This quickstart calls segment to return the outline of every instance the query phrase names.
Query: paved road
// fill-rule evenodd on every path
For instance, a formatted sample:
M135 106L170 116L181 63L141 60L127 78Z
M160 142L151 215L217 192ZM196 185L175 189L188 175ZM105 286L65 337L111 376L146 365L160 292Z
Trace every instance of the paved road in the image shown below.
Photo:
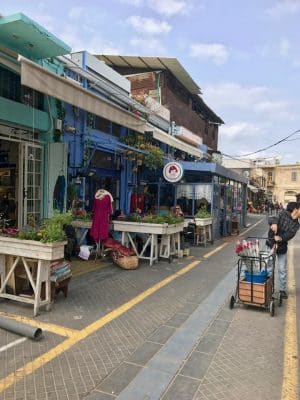
M112 265L73 279L69 296L66 300L58 296L51 312L43 312L36 320L46 331L44 340L40 342L23 341L14 343L20 337L0 330L0 399L11 400L55 399L140 400L150 399L177 400L228 399L297 399L296 385L299 368L297 341L297 329L299 342L299 303L299 293L296 289L300 285L299 262L299 237L294 240L290 253L290 297L283 307L276 309L276 316L272 319L266 311L240 306L228 310L228 298L236 283L234 245L237 237L231 237L217 242L211 247L193 249L191 258L175 260L172 264L161 262L150 268L146 263L134 271L123 271ZM0 304L0 312L31 321L32 312L31 308L3 300ZM258 216L252 216L250 230L244 235L262 236L266 230L265 219Z

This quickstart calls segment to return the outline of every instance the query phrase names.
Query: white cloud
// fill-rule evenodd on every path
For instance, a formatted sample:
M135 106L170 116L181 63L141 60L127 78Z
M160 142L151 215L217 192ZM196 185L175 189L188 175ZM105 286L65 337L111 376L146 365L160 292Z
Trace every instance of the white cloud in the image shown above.
M279 43L279 54L282 56L287 56L289 53L291 46L291 45L288 39L282 38Z
M250 110L257 115L275 119L284 119L288 118L290 120L296 117L291 111L292 107L290 103L286 101L276 99L276 94L269 88L262 86L257 86L249 87L243 86L237 83L228 82L213 85L209 85L203 89L205 99L209 104L213 104L215 108L219 109L222 114L222 110L234 110L232 109L242 110L247 112Z
M220 133L220 137L221 137L226 140L226 139L245 138L253 137L258 135L261 134L261 130L260 126L247 122L236 122L236 123L229 125L221 125L219 129Z
M81 18L85 11L87 11L86 8L80 6L76 6L71 8L68 14L69 19L74 20L79 20L77 19Z
M166 56L167 52L167 51L158 39L150 39L132 38L130 42L131 46L138 48L138 50L142 55L142 53L147 55L151 52L154 52L152 53L156 55L154 56L162 55Z
M62 33L61 32L60 38L72 47L72 52L86 50L92 54L122 54L123 51L110 41L104 40L101 34L97 35L90 36L88 43L82 36L82 32L75 27L68 25Z
M228 50L227 49L224 45L220 44L209 44L197 43L199 44L194 44L190 45L190 56L194 58L197 58L201 60L210 60L214 62L215 64L219 65L223 64L227 61L229 54Z
M280 17L291 14L296 14L300 9L300 1L298 0L278 0L273 7L272 7L267 10L267 14L271 15L271 16L280 18Z
M136 31L141 33L153 35L158 34L165 34L170 32L172 28L168 23L164 21L160 21L153 19L149 18L145 18L138 16L132 16L128 18L128 22Z
M148 4L150 8L151 8L157 12L168 17L179 14L184 14L186 11L189 5L187 0L148 0Z

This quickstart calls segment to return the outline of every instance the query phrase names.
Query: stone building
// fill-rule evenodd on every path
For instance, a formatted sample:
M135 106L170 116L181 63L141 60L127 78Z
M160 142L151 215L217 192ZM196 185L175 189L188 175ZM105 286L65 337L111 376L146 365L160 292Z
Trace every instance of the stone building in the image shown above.
M296 201L297 198L299 198L300 190L300 163L294 164L280 165L266 166L262 168L266 174L267 197L274 202L278 202L285 205L290 201Z

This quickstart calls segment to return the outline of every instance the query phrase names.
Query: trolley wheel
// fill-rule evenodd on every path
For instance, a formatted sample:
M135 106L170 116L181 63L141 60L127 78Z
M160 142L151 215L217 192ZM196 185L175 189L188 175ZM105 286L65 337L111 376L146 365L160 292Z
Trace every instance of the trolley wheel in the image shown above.
M270 316L273 317L275 313L275 305L273 300L271 300L269 306Z
M233 309L235 301L235 297L232 295L230 299L229 308L232 309Z
M279 293L278 306L281 306L282 304L282 297L281 293Z

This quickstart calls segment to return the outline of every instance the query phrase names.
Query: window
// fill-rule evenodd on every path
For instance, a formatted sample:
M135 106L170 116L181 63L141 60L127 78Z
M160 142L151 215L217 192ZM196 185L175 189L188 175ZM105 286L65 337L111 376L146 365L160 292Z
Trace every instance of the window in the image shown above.
M95 126L94 124L95 129L105 133L111 133L111 124L109 120L102 118L98 116L95 116Z
M20 76L0 66L0 96L8 99L14 101L25 104L40 110L43 110L43 94L25 86L21 85Z
M293 182L297 181L297 172L296 171L292 171L291 174L291 181Z

